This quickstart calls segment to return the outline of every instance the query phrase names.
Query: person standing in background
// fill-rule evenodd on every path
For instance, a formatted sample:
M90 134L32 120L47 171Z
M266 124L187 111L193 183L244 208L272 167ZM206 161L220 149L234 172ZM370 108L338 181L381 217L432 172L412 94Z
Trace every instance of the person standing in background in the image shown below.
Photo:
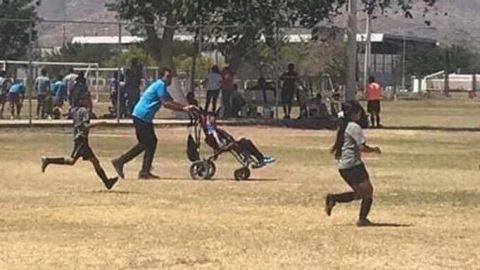
M294 64L290 63L288 66L287 70L280 78L283 82L281 94L282 101L284 114L284 119L291 119L291 113L293 102L298 80L299 79L298 74L295 70Z
M234 75L230 68L228 67L227 67L223 69L222 76L222 82L221 86L222 92L222 100L224 108L224 113L223 117L227 118L232 116L231 115L231 102L232 94L234 90Z
M144 68L137 58L133 58L131 61L131 65L129 69L127 69L126 76L126 84L125 86L127 94L127 111L130 116L136 104L140 98L140 87L142 80L143 76Z
M377 82L374 77L369 77L368 83L366 86L364 93L365 98L367 101L367 110L370 115L371 121L371 126L379 128L383 127L380 122L381 100L383 92L382 86Z
M206 99L205 111L208 112L209 106L211 102L212 104L212 112L216 113L216 106L221 86L222 86L222 75L219 70L218 66L214 65L211 69L211 70L208 74L204 82L206 83L207 92Z
M73 87L78 76L74 71L74 69L70 67L69 72L63 79L63 85L64 85L70 106L74 107L73 106L73 103L71 98L71 94L73 90Z
M21 81L17 80L16 80L14 84L9 88L9 95L10 105L11 115L11 119L16 119L14 118L20 119L20 115L23 104L24 97L25 93L25 87Z
M6 103L10 88L12 83L10 79L11 78L8 78L6 73L3 69L1 72L0 70L0 119L3 119L3 115L5 103Z
M37 116L37 119L41 119L45 118L46 115L45 100L48 96L50 94L51 88L50 90L51 86L50 80L48 77L48 72L45 68L41 70L41 75L37 77L34 83L34 89L37 93L37 108L36 112Z

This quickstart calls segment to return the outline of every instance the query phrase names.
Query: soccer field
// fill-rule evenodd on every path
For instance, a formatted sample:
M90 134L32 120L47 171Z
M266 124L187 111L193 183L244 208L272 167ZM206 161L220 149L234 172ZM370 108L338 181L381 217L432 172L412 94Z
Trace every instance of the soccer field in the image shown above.
M50 166L45 174L40 174L40 159L42 155L59 156L71 154L71 129L23 130L0 130L0 269L400 269L480 269L480 249L480 174L478 167L480 160L480 133L377 130L365 131L370 143L381 147L385 154L364 156L375 187L375 199L370 217L372 221L386 224L380 227L356 228L355 223L358 213L358 203L336 206L332 217L326 217L323 210L324 196L327 192L340 192L348 189L337 173L334 160L328 151L336 133L325 131L305 131L275 128L249 127L238 128L228 127L232 134L251 137L263 151L276 157L278 162L269 167L253 171L251 181L237 182L233 180L233 170L239 166L234 159L225 154L216 162L218 173L214 181L192 181L188 175L189 164L185 154L186 128L156 129L159 140L154 169L163 179L156 181L136 181L141 158L126 166L127 179L120 181L113 191L106 191L90 164L80 161L74 168ZM101 129L93 131L90 141L107 173L114 174L109 160L126 150L135 142L133 129Z

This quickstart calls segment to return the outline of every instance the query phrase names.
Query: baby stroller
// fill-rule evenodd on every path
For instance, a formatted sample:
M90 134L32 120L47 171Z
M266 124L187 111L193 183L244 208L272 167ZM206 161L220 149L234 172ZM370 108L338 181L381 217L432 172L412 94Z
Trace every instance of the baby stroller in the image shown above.
M251 174L251 169L256 169L263 167L260 161L250 153L240 150L236 147L228 147L238 143L233 137L227 133L220 130L222 138L225 146L215 149L213 145L207 140L207 136L205 134L205 143L215 151L211 156L201 159L199 151L201 144L202 133L206 132L207 126L207 114L203 111L197 111L197 112L189 114L190 118L189 131L187 142L187 154L188 158L192 163L190 167L190 174L193 180L208 180L213 178L216 172L216 167L215 162L220 155L226 152L231 153L236 160L240 163L241 167L234 171L234 177L236 181L248 180Z

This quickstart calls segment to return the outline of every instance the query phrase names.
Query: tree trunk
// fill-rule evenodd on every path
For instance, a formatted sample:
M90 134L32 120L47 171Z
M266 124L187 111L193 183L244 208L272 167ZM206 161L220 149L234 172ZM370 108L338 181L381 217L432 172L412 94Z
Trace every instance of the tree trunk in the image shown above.
M251 48L252 43L256 42L256 38L258 31L255 29L251 29L246 31L244 35L234 44L229 48L225 54L226 59L229 66L234 74L238 71L244 56L245 57L248 52L249 48Z
M147 37L145 41L145 46L147 51L157 64L160 69L167 68L174 70L173 57L173 39L176 29L172 27L165 27L163 33L161 40L157 33L157 29L153 26L146 26L145 30L146 30ZM167 17L166 25L176 25L176 17L172 15ZM154 18L146 18L145 20L147 24L154 24Z

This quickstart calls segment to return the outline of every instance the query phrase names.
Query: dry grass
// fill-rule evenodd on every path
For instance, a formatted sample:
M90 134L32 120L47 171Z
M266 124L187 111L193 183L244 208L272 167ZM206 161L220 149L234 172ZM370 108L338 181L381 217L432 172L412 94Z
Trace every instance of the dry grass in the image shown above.
M226 155L217 162L219 173L216 181L196 182L189 179L184 147L186 129L158 129L159 143L155 169L165 180L142 182L134 179L141 163L137 160L126 168L128 179L123 181L111 192L106 192L88 163L81 162L73 168L49 167L46 174L40 174L39 161L41 155L62 155L71 152L70 130L3 130L0 134L0 210L0 269L395 269L480 269L480 237L480 192L478 164L480 137L475 133L422 132L368 130L369 141L384 148L382 157L368 156L366 160L376 189L376 198L371 215L373 221L403 225L359 229L354 226L359 204L339 205L329 219L323 213L323 197L326 193L347 190L346 186L337 174L335 164L327 150L335 134L328 132L257 128L229 128L233 134L250 136L265 150L278 158L278 164L254 172L250 182L231 181L236 162ZM133 131L128 129L94 131L91 141L107 171L113 173L108 160L127 149L134 142Z

